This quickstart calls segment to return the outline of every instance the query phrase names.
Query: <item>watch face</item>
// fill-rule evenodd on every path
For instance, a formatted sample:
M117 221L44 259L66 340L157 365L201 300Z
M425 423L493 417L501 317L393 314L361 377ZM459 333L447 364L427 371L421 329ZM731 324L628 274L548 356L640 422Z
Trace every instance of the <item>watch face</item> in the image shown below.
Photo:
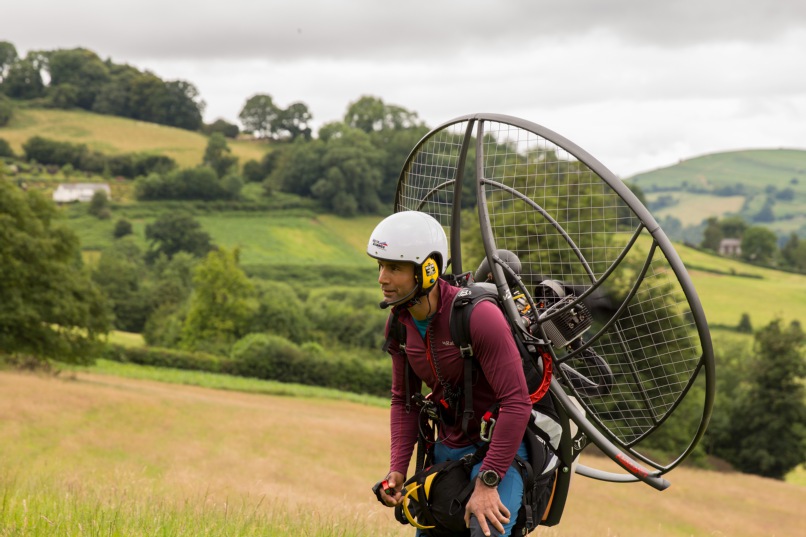
M480 476L484 484L491 487L497 486L500 482L500 478L496 472L492 470L485 470Z

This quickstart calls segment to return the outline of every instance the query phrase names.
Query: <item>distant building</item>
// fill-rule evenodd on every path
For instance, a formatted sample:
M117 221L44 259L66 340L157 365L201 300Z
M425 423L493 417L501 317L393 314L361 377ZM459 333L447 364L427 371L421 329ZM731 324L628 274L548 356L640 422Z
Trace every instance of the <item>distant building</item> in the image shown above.
M110 187L104 183L72 183L68 184L60 184L53 194L53 200L58 203L83 202L90 202L95 192L101 190L105 191L107 198L110 198L111 192Z
M738 257L741 255L741 240L734 238L725 238L720 241L719 250L719 254L723 256Z

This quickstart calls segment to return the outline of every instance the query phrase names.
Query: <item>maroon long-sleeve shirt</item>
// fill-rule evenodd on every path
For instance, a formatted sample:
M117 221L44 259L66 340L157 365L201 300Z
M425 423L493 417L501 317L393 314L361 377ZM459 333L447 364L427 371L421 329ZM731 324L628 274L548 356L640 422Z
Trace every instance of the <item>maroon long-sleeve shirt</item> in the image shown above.
M498 401L500 406L492 440L481 469L492 469L502 477L511 465L523 437L531 412L531 405L517 347L512 338L510 328L500 309L492 302L482 301L476 305L470 319L470 333L474 354L478 365L474 367L473 404L475 419L469 424L467 437L461 431L461 413L452 426L443 422L440 427L440 437L449 448L463 447L479 441L479 418ZM421 391L421 382L425 382L432 391L434 402L442 399L444 390L427 355L426 347L429 341L433 342L432 351L443 379L451 386L462 387L464 382L464 361L458 348L451 339L449 324L452 302L459 289L439 279L440 300L425 337L421 336L408 310L401 308L398 319L406 328L406 354L416 376L409 388L410 395ZM406 394L404 376L407 372L405 358L399 353L399 346L393 341L389 348L393 361L393 372L391 414L391 453L390 470L406 475L418 434L418 412L416 406L407 414L404 401Z

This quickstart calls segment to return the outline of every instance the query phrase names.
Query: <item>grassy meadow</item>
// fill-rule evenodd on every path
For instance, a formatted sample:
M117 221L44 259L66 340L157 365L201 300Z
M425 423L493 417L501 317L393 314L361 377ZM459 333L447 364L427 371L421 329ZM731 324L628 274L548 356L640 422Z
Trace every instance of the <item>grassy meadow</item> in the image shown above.
M803 208L806 203L806 151L790 149L768 149L725 152L690 158L668 167L641 173L625 180L642 188L650 203L661 196L671 196L677 200L676 204L656 211L655 216L659 218L672 216L678 219L686 226L699 224L708 217L723 217L729 214L740 214L747 220L759 212L768 200L768 196L788 189L792 191L793 200L779 199L776 195L773 210L776 220L765 225L777 233L787 235L792 232L799 232L806 221ZM707 191L740 185L744 188L741 194L729 196L714 196Z
M0 371L0 498L0 535L52 536L69 535L133 535L210 536L239 535L336 537L361 536L411 536L413 529L401 525L374 498L369 487L387 471L388 409L380 405L332 399L314 393L281 395L175 384L154 380L123 378L113 365L94 369L77 369L52 376ZM800 535L806 487L734 473L721 473L682 467L668 475L673 486L661 493L641 484L610 484L576 476L561 525L539 530L536 535L563 537L600 535L621 537L727 535L734 537L773 535L781 537ZM609 461L583 454L583 464L611 470Z
M728 186L743 183L749 186L755 185L757 191L763 191L769 184L779 189L790 187L794 189L801 199L806 198L806 151L790 149L768 149L766 150L748 150L716 153L682 160L675 165L635 175L625 180L644 188L657 186L665 187L687 183L691 186L704 188Z
M91 149L107 154L116 154L138 152L166 155L176 160L180 167L192 167L201 163L207 140L201 133L113 116L96 114L78 110L32 109L18 107L14 111L11 121L0 129L0 137L5 139L17 154L22 154L22 146L30 137L38 135L55 140L73 143L84 143ZM260 160L267 150L267 145L249 141L227 140L234 155L239 157L241 164L251 159Z

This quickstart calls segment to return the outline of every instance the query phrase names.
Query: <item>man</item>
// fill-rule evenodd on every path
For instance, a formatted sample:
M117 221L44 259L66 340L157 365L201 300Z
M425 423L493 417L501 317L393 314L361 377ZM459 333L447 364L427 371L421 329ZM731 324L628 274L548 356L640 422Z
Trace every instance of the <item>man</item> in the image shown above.
M498 307L490 302L480 302L473 311L469 327L478 371L473 386L473 410L476 418L469 423L466 435L462 429L462 396L464 365L460 351L452 341L449 326L452 303L460 289L439 278L446 268L448 257L447 239L441 225L432 217L422 212L406 211L390 215L375 228L368 242L367 253L378 261L378 279L384 298L381 307L392 307L406 330L406 356L393 340L389 349L393 362L391 421L391 453L390 470L386 479L393 493L380 492L382 502L391 507L403 502L402 488L418 435L418 414L415 410L407 411L406 393L420 393L424 381L432 391L432 399L441 410L440 441L434 447L434 463L457 459L474 452L481 443L479 418L497 403L498 415L489 448L482 462L473 468L470 479L475 479L474 489L466 505L465 520L473 536L508 535L517 518L523 494L523 483L520 474L511 466L516 454L527 459L523 438L530 417L531 405L518 351L506 320ZM409 365L414 374L406 391L405 380Z

